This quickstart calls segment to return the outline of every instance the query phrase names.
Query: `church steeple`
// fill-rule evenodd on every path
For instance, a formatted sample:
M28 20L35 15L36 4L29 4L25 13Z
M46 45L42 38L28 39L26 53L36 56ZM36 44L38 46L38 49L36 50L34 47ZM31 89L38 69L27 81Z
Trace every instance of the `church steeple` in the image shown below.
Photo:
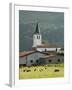
M41 45L42 41L42 38L39 27L38 28L38 23L37 23L35 31L33 35L33 47L37 47L37 46Z
M38 25L38 23L37 23L35 32L34 33L34 34L39 33L40 33Z

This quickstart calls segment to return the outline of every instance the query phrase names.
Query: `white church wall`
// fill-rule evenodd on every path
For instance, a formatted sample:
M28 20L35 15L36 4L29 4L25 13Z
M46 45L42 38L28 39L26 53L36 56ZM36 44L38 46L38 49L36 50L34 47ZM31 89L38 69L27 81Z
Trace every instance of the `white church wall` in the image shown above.
M37 50L42 52L43 51L56 51L56 48L37 48Z
M37 51L42 51L40 52L45 51L56 51L56 48L37 48ZM57 52L59 52L61 48L57 48Z
M33 37L33 47L37 47L35 46L40 45L42 44L42 38L41 34L34 34ZM38 39L38 37L39 37L39 38Z
M60 52L61 48L57 48L57 52Z

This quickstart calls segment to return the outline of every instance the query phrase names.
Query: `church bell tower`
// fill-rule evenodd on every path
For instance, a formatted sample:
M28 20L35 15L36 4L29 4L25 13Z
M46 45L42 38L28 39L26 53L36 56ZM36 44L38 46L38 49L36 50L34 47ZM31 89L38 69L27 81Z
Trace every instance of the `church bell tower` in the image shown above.
M34 31L33 38L33 47L36 47L42 44L42 38L39 27L38 28L38 24L37 22L35 33Z

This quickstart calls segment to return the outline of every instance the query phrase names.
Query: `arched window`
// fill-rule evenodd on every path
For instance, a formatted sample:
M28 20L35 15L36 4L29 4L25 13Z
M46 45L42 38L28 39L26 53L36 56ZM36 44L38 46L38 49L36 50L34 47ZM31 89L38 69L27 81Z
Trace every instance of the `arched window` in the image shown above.
M33 60L30 60L31 63L33 63Z
M38 40L38 35L37 38Z
M36 63L40 62L38 61L40 60L36 60Z
M40 36L38 34L37 39L40 39Z
M50 58L49 62L50 64L52 60Z
M45 53L47 50L48 49L45 49Z
M56 60L59 62L60 62L60 59Z
M40 40L40 35L39 38Z

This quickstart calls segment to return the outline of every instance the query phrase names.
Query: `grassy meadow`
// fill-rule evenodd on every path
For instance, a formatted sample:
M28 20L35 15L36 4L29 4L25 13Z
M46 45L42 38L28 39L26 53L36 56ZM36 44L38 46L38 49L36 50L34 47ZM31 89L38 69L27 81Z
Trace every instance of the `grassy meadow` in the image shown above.
M57 77L55 78L60 77L64 77L64 64L48 64L50 65L38 66L33 66L27 67L25 66L19 67L19 79L26 79L39 78L53 78Z

